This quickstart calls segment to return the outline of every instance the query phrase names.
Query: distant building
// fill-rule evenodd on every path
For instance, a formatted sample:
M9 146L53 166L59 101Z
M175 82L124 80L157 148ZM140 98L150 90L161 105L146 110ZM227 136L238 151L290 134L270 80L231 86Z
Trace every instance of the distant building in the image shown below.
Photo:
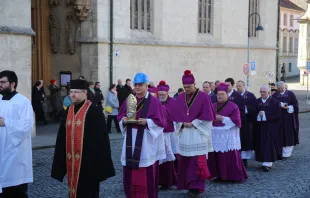
M280 46L279 59L279 63L285 66L286 75L287 77L294 76L298 76L300 72L298 66L297 67L298 53L299 31L299 25L298 21L303 14L304 14L305 10L293 3L289 0L280 0Z

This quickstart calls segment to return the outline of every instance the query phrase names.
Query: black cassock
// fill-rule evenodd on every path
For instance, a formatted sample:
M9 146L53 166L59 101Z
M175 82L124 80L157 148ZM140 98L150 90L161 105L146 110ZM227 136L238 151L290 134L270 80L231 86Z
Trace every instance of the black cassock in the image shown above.
M245 103L247 111L242 119L242 126L240 130L241 146L241 150L246 151L250 150L254 150L255 141L253 131L253 122L255 122L257 114L257 100L254 94L250 92L246 91L245 92L243 96Z
M257 99L257 115L261 111L265 111L266 121L256 121L254 129L256 143L255 148L255 153L256 161L263 162L273 162L277 160L282 160L282 146L281 142L282 138L280 125L281 125L280 121L281 117L281 111L279 103L275 98L269 97L265 103L263 103L261 98Z
M86 114L83 143L82 161L81 163L79 179L77 191L77 198L92 198L99 197L99 183L111 177L115 176L115 172L111 156L110 142L106 127L106 124L103 112L92 103ZM51 174L51 177L62 182L64 177L67 173L66 154L66 119L61 121L61 122L57 137L54 157ZM84 103L75 106L75 115ZM65 119L66 118L68 111L66 111Z

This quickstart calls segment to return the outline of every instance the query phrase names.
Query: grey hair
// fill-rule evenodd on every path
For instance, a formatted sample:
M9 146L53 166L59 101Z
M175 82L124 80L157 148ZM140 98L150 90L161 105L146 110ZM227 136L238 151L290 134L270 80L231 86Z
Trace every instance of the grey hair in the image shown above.
M284 86L285 88L285 83L283 81L279 81L278 83L277 81L277 87Z
M263 85L259 88L265 90L269 92L270 92L270 87L267 85Z
M240 80L236 83L242 83L243 87L244 86L246 85L244 81Z
M216 80L215 83L220 83L221 81L220 80Z
M149 83L147 84L154 86L155 86L154 82L153 81L149 81Z

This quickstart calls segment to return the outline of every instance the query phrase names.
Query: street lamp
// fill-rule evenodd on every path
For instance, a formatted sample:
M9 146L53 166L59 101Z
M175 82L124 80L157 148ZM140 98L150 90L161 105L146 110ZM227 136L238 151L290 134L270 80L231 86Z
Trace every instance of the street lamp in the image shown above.
M255 32L258 31L263 31L264 29L261 24L261 18L259 14L257 13L253 13L249 15L248 20L248 50L247 61L250 67L250 20L253 15L257 15L259 17L259 21L257 27L255 28ZM250 74L248 75L247 76L247 87L249 87Z

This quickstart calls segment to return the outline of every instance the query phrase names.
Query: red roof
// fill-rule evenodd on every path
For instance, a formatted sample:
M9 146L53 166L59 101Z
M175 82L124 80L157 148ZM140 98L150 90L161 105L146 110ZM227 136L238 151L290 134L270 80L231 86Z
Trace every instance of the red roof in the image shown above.
M292 2L289 0L280 0L280 7L282 7L295 10L305 12L305 10Z

